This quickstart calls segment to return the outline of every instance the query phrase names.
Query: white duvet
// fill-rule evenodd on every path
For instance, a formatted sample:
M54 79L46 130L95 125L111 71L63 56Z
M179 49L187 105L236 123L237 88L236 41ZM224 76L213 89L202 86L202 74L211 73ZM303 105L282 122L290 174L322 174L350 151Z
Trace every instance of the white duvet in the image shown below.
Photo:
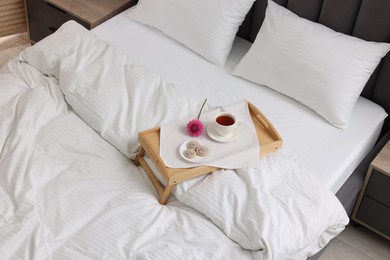
M275 153L262 158L258 168L249 168L237 170L222 170L209 175L203 178L178 185L174 193L180 201L202 212L221 228L230 238L237 242L244 248L254 250L255 259L304 259L309 255L313 255L326 245L330 240L342 231L348 222L348 218L338 200L321 184L302 167L281 153Z
M145 69L130 62L117 51L74 23L67 23L59 32L42 42L26 50L0 74L0 259L251 259L302 259L317 252L349 222L342 207L334 195L320 184L302 167L281 153L262 158L259 168L233 171L220 171L204 177L184 183L177 187L175 194L182 204L172 197L167 206L159 206L155 191L141 168L135 166L123 154L131 158L138 146L135 140L137 131L168 121L192 115L198 108L198 103L183 95L178 88L152 75ZM157 110L144 121L147 106ZM158 107L166 108L160 113Z

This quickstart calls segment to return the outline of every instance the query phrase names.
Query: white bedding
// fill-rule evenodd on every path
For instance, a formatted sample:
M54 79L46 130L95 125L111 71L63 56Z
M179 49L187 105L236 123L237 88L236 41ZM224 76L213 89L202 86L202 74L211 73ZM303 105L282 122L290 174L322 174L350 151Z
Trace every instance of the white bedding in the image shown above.
M277 129L284 140L283 151L290 156L295 158L334 192L336 193L364 156L373 146L378 136L386 114L382 108L368 100L360 97L352 113L348 128L342 131L332 126L309 109L295 101L271 90L230 75L230 72L245 54L251 44L237 37L226 65L225 69L220 69L185 47L152 28L138 24L128 18L124 12L104 23L93 30L98 36L123 50L130 58L147 67L167 80L184 88L189 95L201 99L208 98L208 103L214 106L229 104L245 98L254 104L267 116Z
M14 60L0 72L0 256L1 260L28 259L207 259L252 259L252 252L241 248L238 244L229 239L219 228L197 211L173 199L167 207L159 204L155 190L141 168L136 166L121 153L107 142L75 114L73 110L65 101L60 87L67 87L69 83L61 77L56 78L64 70L72 69L67 59L59 59L59 55L74 51L75 47L44 46L45 52L33 52L40 48L38 43L32 48L28 49L18 58L21 62ZM80 51L78 69L88 68L88 56L83 59ZM85 41L75 33L73 38L67 38L68 42ZM25 56L30 64L37 64L39 70L23 61ZM58 38L63 45L67 44L64 38ZM52 71L53 75L48 77L44 72ZM79 74L79 80L83 80L84 74Z
M339 200L322 184L304 168L281 152L266 156L261 160L259 166L255 168L246 168L235 170L221 170L197 179L181 183L175 187L174 193L178 200L202 212L224 231L226 235L238 243L244 248L253 250L254 258L259 260L286 259L303 259L316 253L324 247L328 242L342 231L349 220Z
M86 99L97 107L104 106L107 94L104 87L120 91L125 90L130 95L137 95L132 86L155 89L160 94L148 101L150 105L170 99L168 93L175 95L175 88L161 88L161 81L151 81L144 85L137 85L139 77L129 77L138 66L127 62L115 64L120 57L112 47L102 44L88 33L77 31L71 22L65 26L70 31L61 28L48 40L43 41L28 49L1 71L0 84L1 131L0 178L0 229L0 259L94 259L98 258L109 259L268 259L282 258L301 259L316 252L342 230L348 219L338 200L325 186L321 186L298 164L281 153L265 158L259 170L244 169L237 172L244 184L242 188L235 186L239 179L231 181L237 194L230 189L222 198L224 202L220 204L217 197L199 207L200 198L195 194L224 190L224 184L219 181L209 181L215 176L224 181L229 181L233 172L229 174L210 175L193 186L183 183L176 192L180 200L207 215L210 219L172 198L167 208L158 204L155 191L140 167L136 167L113 147L122 141L114 142L106 137L112 146L99 136L105 137L98 125L105 122L89 121L89 116L79 112L91 107L78 107L69 91L77 91L81 100L96 89L103 99ZM129 133L138 128L143 119L141 114L134 120L129 117ZM137 111L142 103L117 101L130 111ZM117 122L123 115L123 109L110 111ZM124 75L124 81L105 81L113 75ZM218 222L212 214L221 214L226 221ZM171 120L177 115L172 111L163 117ZM228 238L225 234L246 248L254 250L245 250ZM149 78L151 73L142 70L143 77ZM150 119L160 121L162 116L158 114ZM245 196L256 201L254 205L245 200ZM238 196L241 201L231 201L232 196ZM255 233L248 233L249 227L254 227ZM253 211L240 208L253 206ZM98 46L99 56L92 48ZM221 211L211 203L222 206ZM286 204L284 199L286 195L290 197ZM246 213L255 214L248 219ZM242 196L247 191L253 195ZM112 131L123 131L114 127ZM270 227L277 233L269 232ZM224 234L214 223L224 230Z
M2 115L0 123L2 152L0 167L0 260L27 259L186 259L251 259L251 252L244 250L225 236L213 223L196 211L173 200L169 207L161 206L156 199L157 194L144 173L124 156L99 136L64 104L62 94L58 86L45 86L34 80L39 86L31 90L20 80L16 85L13 78L13 84L1 88L1 109L5 103L9 109L6 116ZM18 121L11 121L12 116L18 114ZM16 132L9 131L15 126L20 130ZM31 69L27 73L36 74Z

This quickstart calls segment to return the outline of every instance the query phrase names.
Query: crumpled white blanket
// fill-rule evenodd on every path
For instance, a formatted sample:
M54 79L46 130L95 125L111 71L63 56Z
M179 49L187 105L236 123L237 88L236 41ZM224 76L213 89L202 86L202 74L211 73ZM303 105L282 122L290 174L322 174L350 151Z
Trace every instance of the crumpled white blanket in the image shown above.
M348 223L349 219L339 200L323 185L316 180L308 171L281 152L265 156L261 159L258 168L248 168L237 170L221 170L200 178L188 181L177 185L174 194L180 201L202 212L223 230L225 234L245 248L253 251L257 259L304 259L322 249L330 240L341 232Z
M125 259L147 260L168 259L176 260L187 259L253 259L250 251L244 250L230 239L201 213L175 200L167 207L160 205L156 197L156 192L143 171L100 136L74 113L71 107L67 104L55 78L46 76L24 62L14 61L7 67L11 67L12 73L0 73L0 260L22 260Z
M51 37L27 49L17 58L0 70L0 260L26 259L135 259L139 260L172 259L253 259L251 251L245 250L225 236L223 232L201 213L175 200L167 207L160 205L156 197L156 192L141 167L136 166L78 116L70 105L65 101L63 87L73 85L59 75L62 69L74 70L73 79L86 79L85 70L99 64L86 63L92 59L83 50L89 50L94 56L93 44L89 48L78 48L82 44L92 43L85 38L93 37L91 33L73 24L62 29ZM150 98L165 102L177 97L177 87L165 84L161 78L148 74L144 77L127 77L130 86L129 93L134 94L135 102L128 105L137 112L145 113L149 105L137 100L137 94L154 94ZM166 113L168 119L189 111L181 111L177 114L173 108L172 113L167 110L150 113L147 120L140 114L133 120L145 120L127 126L136 133L137 127L163 120ZM101 78L92 76L101 88L97 89L87 84L82 85L80 90L106 94L110 91L104 88L104 73L100 73ZM75 66L64 66L65 57L79 59ZM120 104L108 104L107 113L121 108ZM110 74L110 68L121 67L99 63L106 73ZM134 72L135 66L129 66L127 73ZM130 136L132 144L137 138L135 134ZM118 90L128 89L123 86L116 85ZM108 55L112 49L106 46ZM130 110L128 116L136 112ZM147 69L140 69L135 72L141 72ZM189 101L183 97L183 102ZM190 108L192 103L186 103ZM109 119L115 121L115 117Z

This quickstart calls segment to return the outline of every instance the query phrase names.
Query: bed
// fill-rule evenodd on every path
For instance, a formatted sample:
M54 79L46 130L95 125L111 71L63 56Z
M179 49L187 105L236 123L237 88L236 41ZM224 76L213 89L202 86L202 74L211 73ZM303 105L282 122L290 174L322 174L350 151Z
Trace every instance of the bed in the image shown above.
M54 34L22 52L18 57L1 69L0 80L0 148L0 259L266 259L316 259L329 241L344 229L360 187L353 179L364 174L358 166L371 151L380 136L388 130L387 114L390 110L388 43L390 39L390 24L387 18L390 11L389 1L274 1L229 1L238 5L233 14L217 0L208 10L221 7L220 13L228 12L214 19L234 20L235 27L213 27L210 35L196 35L207 27L189 28L176 21L184 21L197 7L189 10L174 0L153 2L144 0L139 5L116 16L89 32L74 22L67 23ZM187 120L194 117L205 97L208 101L207 110L245 100L250 101L264 113L283 137L283 148L278 152L260 159L258 168L224 170L178 185L165 206L159 204L157 193L142 168L134 165L133 161L139 147L136 134L140 131L180 119ZM345 115L329 110L326 102L319 108L310 103L316 97L316 90L306 89L311 95L296 95L285 88L273 87L274 81L261 85L257 83L262 71L269 69L260 63L253 66L253 52L262 51L262 55L283 53L287 46L266 45L256 39L267 9L267 23L272 26L271 16L280 14L301 24L301 19L285 10L283 5L301 17L318 22L345 34L352 34L366 41L356 44L369 50L364 62L354 54L358 66L365 66L362 73L371 77L362 91L338 90L328 95L356 96ZM215 32L234 33L244 20L233 43L215 46L203 45L218 36ZM157 20L153 4L163 10L173 11L166 20ZM163 23L173 21L177 30L186 30L178 35ZM290 34L287 42L293 46L304 44ZM211 14L203 11L198 14L206 22ZM314 31L320 30L313 24L303 23ZM273 70L283 69L283 64L277 63ZM267 65L277 60L278 56L272 56ZM263 67L251 74L250 68ZM303 58L295 55L291 63ZM336 34L345 42L352 40ZM346 67L355 62L347 59ZM376 57L371 59L371 52L377 52ZM294 85L290 78L285 85ZM263 29L260 34L267 35L267 30ZM325 49L333 49L330 42ZM201 7L206 1L197 1ZM336 80L343 80L345 73ZM288 48L284 58L291 52Z

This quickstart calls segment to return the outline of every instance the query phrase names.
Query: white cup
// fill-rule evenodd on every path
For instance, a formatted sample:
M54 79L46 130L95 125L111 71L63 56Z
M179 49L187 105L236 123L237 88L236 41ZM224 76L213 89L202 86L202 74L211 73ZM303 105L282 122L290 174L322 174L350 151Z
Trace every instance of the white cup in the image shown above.
M217 133L222 136L228 136L232 134L233 134L234 130L240 125L240 121L237 120L235 116L229 113L222 112L215 114L214 121L214 128Z

